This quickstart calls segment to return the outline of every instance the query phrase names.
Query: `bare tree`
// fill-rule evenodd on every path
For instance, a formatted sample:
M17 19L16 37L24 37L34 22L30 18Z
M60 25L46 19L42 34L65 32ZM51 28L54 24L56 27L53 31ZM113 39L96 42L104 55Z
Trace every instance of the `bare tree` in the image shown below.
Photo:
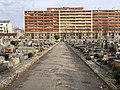
M107 49L108 49L108 40L107 33L108 35L109 26L108 21L104 21L103 24L103 35L104 39L103 39L105 43L104 48Z

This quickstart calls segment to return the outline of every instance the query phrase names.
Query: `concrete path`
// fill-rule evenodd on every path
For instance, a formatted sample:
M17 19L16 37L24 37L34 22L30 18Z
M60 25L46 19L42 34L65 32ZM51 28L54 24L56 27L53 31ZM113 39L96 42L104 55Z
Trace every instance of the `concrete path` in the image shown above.
M112 90L97 76L96 75L76 54L71 50L71 49L67 47L65 43L61 42L45 55L36 63L25 73L10 85L7 89L8 90Z

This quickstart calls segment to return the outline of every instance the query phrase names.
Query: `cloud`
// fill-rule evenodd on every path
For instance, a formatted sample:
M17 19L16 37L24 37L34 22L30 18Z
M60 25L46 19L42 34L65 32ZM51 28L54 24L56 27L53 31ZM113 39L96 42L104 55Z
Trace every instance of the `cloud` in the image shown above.
M73 8L73 6L80 7L82 6L86 8L87 9L95 9L100 7L100 9L112 9L113 7L116 8L120 9L120 0L0 0L0 19L6 19L4 20L8 19L11 20L14 26L17 26L23 28L24 26L24 16L23 12L26 10L45 10L49 7L68 7L72 6Z
M11 6L12 2L10 3L0 2L1 5L9 7L7 6Z
M12 5L13 1L9 0L10 1L6 0L1 0L0 3L2 6L7 6L7 7Z

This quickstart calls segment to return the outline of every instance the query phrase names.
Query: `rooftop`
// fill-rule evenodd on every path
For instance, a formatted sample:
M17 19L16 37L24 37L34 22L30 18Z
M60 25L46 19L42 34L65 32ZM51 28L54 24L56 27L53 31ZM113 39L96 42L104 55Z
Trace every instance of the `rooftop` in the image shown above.
M51 11L52 10L83 10L83 7L62 7L58 8L48 8L46 9Z
M11 21L9 20L1 20L0 23L9 23Z

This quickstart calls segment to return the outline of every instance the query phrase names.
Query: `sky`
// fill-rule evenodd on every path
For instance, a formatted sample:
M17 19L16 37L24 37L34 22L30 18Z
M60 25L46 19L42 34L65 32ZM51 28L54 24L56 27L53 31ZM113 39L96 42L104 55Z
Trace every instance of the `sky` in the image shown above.
M102 9L119 9L120 11L120 0L0 0L0 20L11 20L12 23L14 27L18 27L22 29L24 29L24 11L31 10L47 10L47 8L52 7L84 7L84 9L90 9L88 10L99 9L97 8Z

